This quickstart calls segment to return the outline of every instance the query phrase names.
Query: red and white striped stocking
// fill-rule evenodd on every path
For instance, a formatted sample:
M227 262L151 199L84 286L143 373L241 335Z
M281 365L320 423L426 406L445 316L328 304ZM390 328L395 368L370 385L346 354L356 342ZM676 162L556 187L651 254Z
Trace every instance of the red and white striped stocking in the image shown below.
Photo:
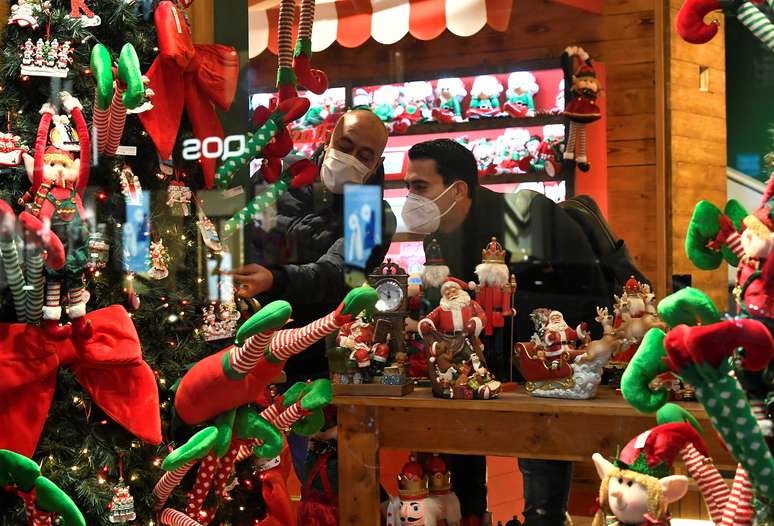
M232 348L229 354L229 359L231 367L234 371L244 374L250 372L264 355L266 349L275 332L276 331L272 330L263 332L248 338L241 347L236 347Z
M569 132L564 155L565 158L570 160L574 159L575 153L575 149L577 138L577 129L578 125L572 121L569 126Z
M322 318L310 324L300 328L279 330L271 341L269 346L273 357L282 361L286 360L292 356L300 353L316 342L340 328L341 324L336 321L337 312L333 312Z
M586 162L587 160L586 128L586 124L577 124L578 128L578 148L577 155L576 159L580 162Z
M688 444L681 451L682 458L691 477L695 480L706 503L712 521L716 524L720 524L725 506L729 497L730 491L718 470L708 459L699 453L692 444Z
M126 118L126 108L123 103L122 96L125 90L117 81L114 94L109 111L109 118L107 138L103 154L111 156L115 154L123 134Z
M108 135L108 128L110 116L110 108L103 110L99 108L96 101L98 96L95 92L95 100L93 107L92 125L96 135L98 152L102 154L104 153Z
M299 400L281 413L280 413L273 423L278 429L285 431L289 430L294 423L312 413L311 412L303 409Z
M153 493L157 499L157 503L154 508L158 510L162 508L171 494L180 483L191 468L196 462L196 460L192 460L184 465L170 472L165 473L160 479L154 488Z
M741 236L738 232L734 232L730 234L726 240L726 243L729 249L733 254L739 258L742 258L744 255L744 249L741 244Z
M754 511L752 505L752 489L747 474L741 465L738 465L732 487L731 492L722 517L721 526L750 526Z
M44 311L44 319L49 320L59 320L61 316L60 295L61 297L61 283L54 281L48 281L46 285L46 301Z
M192 519L183 513L170 508L166 508L161 512L160 519L161 523L167 526L203 526L202 524Z

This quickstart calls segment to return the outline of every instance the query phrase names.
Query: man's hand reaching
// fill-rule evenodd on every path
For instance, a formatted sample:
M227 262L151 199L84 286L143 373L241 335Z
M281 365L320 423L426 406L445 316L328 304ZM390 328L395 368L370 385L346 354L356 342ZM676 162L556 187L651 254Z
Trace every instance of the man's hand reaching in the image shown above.
M270 270L260 265L254 264L250 264L235 269L229 273L237 284L237 296L244 298L250 298L267 291L271 289L273 285L273 276Z

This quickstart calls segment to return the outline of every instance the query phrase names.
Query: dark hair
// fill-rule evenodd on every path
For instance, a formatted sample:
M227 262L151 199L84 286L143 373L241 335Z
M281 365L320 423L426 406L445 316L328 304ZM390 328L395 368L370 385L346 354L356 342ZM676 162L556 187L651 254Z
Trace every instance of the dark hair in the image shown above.
M476 160L472 152L459 142L449 139L434 139L413 145L408 152L409 160L420 160L429 159L435 161L436 169L441 176L446 187L457 181L463 181L467 184L469 197L473 197L478 183L478 170Z

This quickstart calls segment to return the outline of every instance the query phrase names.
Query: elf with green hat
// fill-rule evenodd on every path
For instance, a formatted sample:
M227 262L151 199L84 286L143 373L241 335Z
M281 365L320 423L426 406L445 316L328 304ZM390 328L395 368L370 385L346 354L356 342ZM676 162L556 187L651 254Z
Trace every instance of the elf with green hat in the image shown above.
M682 498L688 490L689 480L686 476L671 474L673 462L679 453L687 444L691 444L704 455L708 456L705 444L696 430L689 423L679 422L659 425L639 435L630 441L613 462L608 461L600 453L595 453L592 458L601 480L599 496L599 507L591 526L670 526L668 506Z

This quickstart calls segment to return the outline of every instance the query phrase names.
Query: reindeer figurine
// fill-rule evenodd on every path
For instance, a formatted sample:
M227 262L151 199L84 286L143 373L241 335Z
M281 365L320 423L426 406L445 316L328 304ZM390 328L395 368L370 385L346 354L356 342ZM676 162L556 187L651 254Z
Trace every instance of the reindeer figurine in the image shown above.
M603 328L603 335L601 339L590 342L587 347L585 353L578 358L578 363L584 363L592 361L602 355L612 356L618 353L623 345L622 337L619 331L614 330L615 315L609 314L607 306L603 308L597 307L597 316L595 319Z

